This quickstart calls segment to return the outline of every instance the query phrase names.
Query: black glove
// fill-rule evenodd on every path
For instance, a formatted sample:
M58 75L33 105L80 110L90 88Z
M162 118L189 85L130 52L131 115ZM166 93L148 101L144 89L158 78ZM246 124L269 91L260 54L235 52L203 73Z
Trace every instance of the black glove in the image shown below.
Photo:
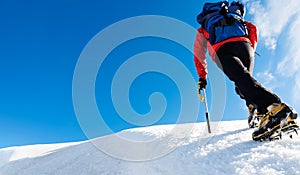
M200 91L206 88L207 82L206 78L199 78L199 80L197 84L198 84L198 92L200 95Z

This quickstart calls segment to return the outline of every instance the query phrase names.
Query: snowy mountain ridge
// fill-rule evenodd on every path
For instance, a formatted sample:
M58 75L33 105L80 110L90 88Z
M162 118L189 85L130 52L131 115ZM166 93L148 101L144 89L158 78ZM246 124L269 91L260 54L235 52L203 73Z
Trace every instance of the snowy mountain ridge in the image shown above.
M282 140L270 142L255 142L251 140L251 134L254 129L248 129L247 125L247 121L242 120L240 121L225 121L215 125L213 135L207 134L205 123L154 126L142 128L130 129L111 135L98 138L92 141L69 143L38 145L23 146L0 149L0 175L35 175L48 174L63 175L67 174L78 175L115 175L119 174L130 175L147 174L145 175L162 174L162 175L169 174L204 174L208 175L225 174L300 174L300 136L296 136L293 140L285 136ZM134 144L145 143L142 147L136 147L126 143L129 142L118 142L117 138L122 138ZM154 153L165 153L155 158L147 160L146 159ZM133 158L147 158L142 161L130 159ZM162 149L171 148L166 152L158 152ZM104 151L95 144L104 145ZM119 150L121 154L111 154ZM160 140L154 144L150 144L155 140ZM191 128L190 132L185 132Z

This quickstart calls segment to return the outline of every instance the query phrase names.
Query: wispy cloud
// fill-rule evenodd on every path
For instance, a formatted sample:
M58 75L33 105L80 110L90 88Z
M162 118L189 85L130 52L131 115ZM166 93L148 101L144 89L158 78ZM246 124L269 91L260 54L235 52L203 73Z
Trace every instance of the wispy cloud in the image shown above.
M277 67L277 71L279 75L285 78L291 78L292 80L286 88L290 88L286 90L292 90L292 94L291 98L295 108L299 109L300 107L300 68L300 47L299 49L300 43L300 36L298 32L300 28L300 1L298 1L293 4L298 8L294 10L294 15L292 16L292 20L288 22L287 33L287 40L285 44L286 45L288 49L285 51L285 55L283 59L279 63Z
M245 3L247 3L248 13L252 15L252 19L259 29L260 35L260 42L263 42L265 47L269 49L278 53L279 52L283 54L282 58L273 70L275 70L274 75L268 72L262 72L257 74L258 78L259 78L265 83L269 85L273 83L280 83L281 78L283 80L289 79L293 83L284 87L290 89L288 90L292 90L292 99L295 106L300 107L300 47L300 36L298 31L300 30L300 0L288 0L290 1L282 0L244 0ZM282 50L282 48L277 48L278 42L283 46L288 50Z
M300 65L300 47L299 49L300 43L300 36L298 32L300 29L300 10L298 10L299 12L297 17L295 17L295 19L290 25L290 27L288 31L288 39L287 37L288 42L285 44L287 45L289 49L287 51L286 49L286 54L283 60L278 64L277 69L278 73L280 73L280 75L286 77L291 77L296 75L294 74L300 73L300 69L299 71Z
M276 49L278 37L282 34L284 28L288 23L292 16L296 14L299 10L300 4L300 0L288 0L290 1L282 0L268 0L264 1L260 0L246 0L248 6L249 12L253 17L254 23L259 27L260 37L263 41L266 47L270 49L275 50Z
M278 81L273 74L269 71L263 71L265 72L260 72L256 74L256 77L260 82L271 90L273 90L279 86Z

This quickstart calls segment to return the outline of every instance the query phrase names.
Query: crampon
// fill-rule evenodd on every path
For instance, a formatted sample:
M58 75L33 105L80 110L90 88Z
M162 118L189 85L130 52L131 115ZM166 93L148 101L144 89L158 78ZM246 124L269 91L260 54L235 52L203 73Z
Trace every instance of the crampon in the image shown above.
M255 136L256 133L254 132L258 132L258 130L254 131L253 136L253 140L258 141L269 141L280 140L284 137L287 136L292 139L295 135L298 135L300 129L298 125L295 123L294 119L298 118L297 117L297 114L292 114L288 113L286 118L285 118L282 120L281 120L280 124L279 124L272 128L268 128L264 133L260 134L257 136Z

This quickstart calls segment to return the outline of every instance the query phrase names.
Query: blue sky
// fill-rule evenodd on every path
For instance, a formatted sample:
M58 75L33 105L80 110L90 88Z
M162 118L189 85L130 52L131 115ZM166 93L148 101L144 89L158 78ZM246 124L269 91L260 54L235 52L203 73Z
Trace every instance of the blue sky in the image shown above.
M10 146L43 143L50 143L85 140L86 136L81 129L74 111L72 95L72 86L75 67L83 50L93 37L107 27L121 20L132 17L146 15L161 15L171 17L184 22L195 28L199 27L195 19L205 1L163 1L109 0L83 2L85 1L9 1L1 2L0 11L1 26L0 31L0 56L1 60L0 69L0 78L1 82L0 91L0 148ZM299 53L300 38L295 34L300 26L299 9L300 3L295 0L287 4L283 0L275 1L270 0L264 1L254 0L256 1L247 1L247 20L253 20L260 30L260 40L257 51L261 56L256 59L254 74L264 85L274 91L284 100L297 109L300 108L298 99L300 86L299 71ZM158 51L170 54L178 59L190 72L196 81L197 77L193 62L192 54L178 43L158 37L144 37L130 40L116 47L106 58L98 72L95 87L95 96L98 108L105 122L113 131L117 131L137 126L120 117L115 109L111 96L111 84L115 73L122 64L129 58L137 54L149 51ZM161 92L168 103L164 114L156 124L176 123L180 109L180 96L178 88L171 78L160 73L150 71L135 79L131 85L129 92L129 98L132 106L137 113L145 114L150 111L149 96L154 92ZM247 112L244 103L234 92L233 84L226 79L226 105L223 120L247 119ZM204 121L204 115L203 106L200 106L199 117L196 121ZM208 86L208 96L210 103L211 93L210 88ZM121 84L117 89L126 93ZM281 15L278 10L282 11Z

